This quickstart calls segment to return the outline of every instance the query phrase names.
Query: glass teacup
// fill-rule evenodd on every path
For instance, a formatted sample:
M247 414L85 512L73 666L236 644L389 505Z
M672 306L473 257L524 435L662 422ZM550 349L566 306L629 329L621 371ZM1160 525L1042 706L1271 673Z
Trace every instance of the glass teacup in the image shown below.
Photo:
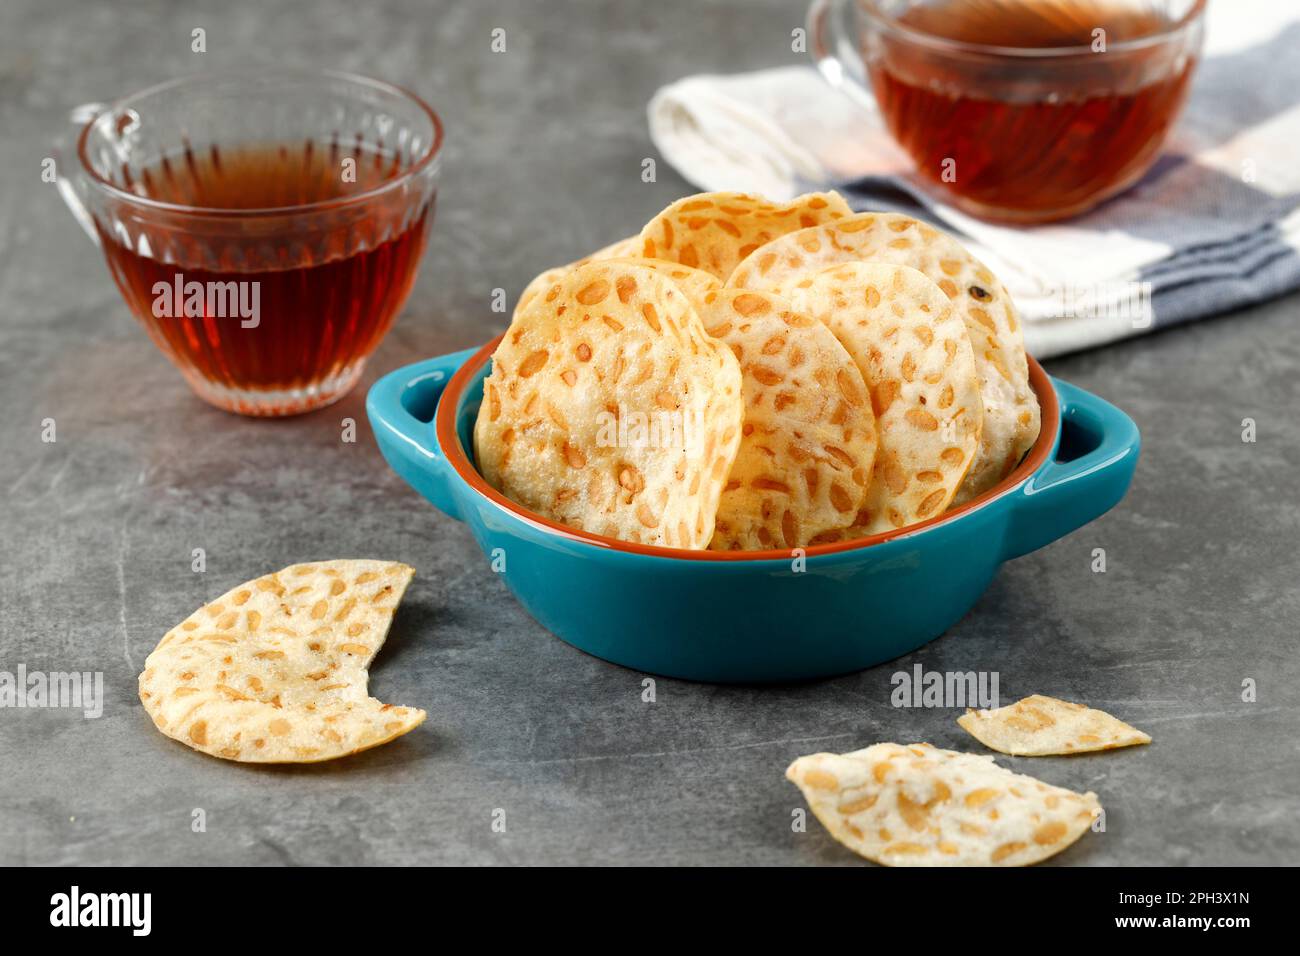
M978 217L1009 222L1043 222L1079 214L1134 184L1154 161L1183 105L1202 45L1205 0L815 0L809 14L810 48L822 74L873 112L914 161L917 179L936 197Z
M342 397L359 378L366 358L383 338L412 288L434 214L443 126L433 110L411 93L386 83L332 71L275 69L228 75L197 75L174 80L104 106L94 104L74 110L74 122L82 123L73 154L58 157L60 191L87 232L102 247L111 273L132 311L200 397L223 409L250 415L288 415L320 407Z

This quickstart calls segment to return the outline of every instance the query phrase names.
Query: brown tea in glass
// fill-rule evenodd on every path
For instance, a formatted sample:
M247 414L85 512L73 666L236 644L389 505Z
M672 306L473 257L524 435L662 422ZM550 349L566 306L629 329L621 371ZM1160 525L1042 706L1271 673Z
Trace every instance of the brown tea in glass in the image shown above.
M433 216L440 128L435 115L412 96L385 84L337 74L273 71L259 75L179 80L102 109L81 134L79 153L86 170L71 192L105 254L110 270L132 311L201 397L227 410L254 415L284 415L321 407L346 393L400 310L413 285Z
M916 176L941 199L982 218L1016 222L1041 222L1073 216L1132 185L1153 163L1186 98L1200 49L1204 0L857 0L854 9L856 41L872 98L888 130L915 162ZM821 7L832 8L835 0L821 0Z

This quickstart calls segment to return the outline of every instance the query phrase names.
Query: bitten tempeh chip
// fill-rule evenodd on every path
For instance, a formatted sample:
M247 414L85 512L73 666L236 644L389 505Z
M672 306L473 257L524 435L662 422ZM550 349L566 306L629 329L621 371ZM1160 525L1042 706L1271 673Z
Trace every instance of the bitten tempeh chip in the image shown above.
M725 281L735 267L753 251L767 242L794 231L849 217L852 213L846 202L835 192L804 194L785 204L772 203L762 197L732 192L713 192L692 195L673 203L646 224L641 233L643 257L669 260L706 271Z
M1151 743L1151 737L1105 712L1042 695L1033 695L1010 705L992 710L969 710L957 720L960 726L991 749L1016 756L1066 755Z
M316 762L340 757L383 744L412 730L426 719L424 710L385 704L368 695L368 666L386 638L392 616L414 572L408 565L376 560L336 560L293 566L231 589L168 632L147 659L139 681L139 696L160 732L204 753L234 761L267 763Z
M953 502L959 505L993 486L1012 471L1040 433L1040 408L1030 385L1022 332L1009 294L992 273L951 237L922 222L900 214L865 213L786 235L753 252L730 276L727 286L785 293L787 286L808 272L841 262L870 261L908 266L922 272L943 290L966 325L980 379L984 425L978 454Z
M713 534L718 499L739 447L744 412L740 367L728 348L709 337L683 290L656 270L625 261L600 261L582 266L536 297L516 319L495 352L475 428L476 462L489 484L528 509L580 530L637 543L688 549L705 549Z
M785 776L800 788L814 814L835 839L858 854L878 863L899 866L1014 866L1035 864L1067 848L1088 829L1101 809L1094 793L1081 794L1003 769L989 757L937 749L925 744L882 743L845 755L823 753L799 758L788 769Z
M854 522L864 502L876 451L876 432L869 394L857 365L825 325L793 309L783 300L764 293L729 290L710 293L697 305L707 332L731 347L740 364L744 381L745 417L741 447L720 500L712 550L743 550L803 547L818 535L846 528Z

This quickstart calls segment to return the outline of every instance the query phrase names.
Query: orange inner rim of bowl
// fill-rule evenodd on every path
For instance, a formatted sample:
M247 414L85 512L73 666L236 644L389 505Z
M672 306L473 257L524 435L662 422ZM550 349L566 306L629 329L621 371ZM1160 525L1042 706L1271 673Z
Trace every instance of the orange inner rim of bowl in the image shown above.
M526 510L490 486L470 462L456 429L457 412L462 394L472 379L491 357L504 334L485 345L454 374L439 401L435 417L436 436L447 460L465 482L478 493L525 522L570 539L613 550L649 556L691 560L722 561L790 560L796 549L774 549L758 551L722 551L692 550L638 544L575 529ZM955 519L1011 491L1041 466L1050 454L1060 427L1060 415L1058 399L1047 374L1033 357L1028 356L1029 381L1040 402L1043 427L1035 443L1015 470L995 486L972 500L929 519L887 532L849 541L810 546L799 549L807 557L859 549L917 532Z

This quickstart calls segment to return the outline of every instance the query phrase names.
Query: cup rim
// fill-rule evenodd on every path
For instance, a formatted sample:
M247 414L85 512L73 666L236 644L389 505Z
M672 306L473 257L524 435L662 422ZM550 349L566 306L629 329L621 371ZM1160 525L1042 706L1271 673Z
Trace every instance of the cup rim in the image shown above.
M1017 57L1043 60L1095 54L1089 45L1061 47L1012 47L955 40L937 36L904 25L878 8L879 0L855 0L855 7L880 28L905 40L940 51L979 54L1010 58ZM1129 52L1161 45L1202 19L1209 0L1194 0L1182 17L1161 31L1141 37L1107 44L1105 52Z
M790 561L796 548L743 551L694 550L634 543L575 529L532 512L492 488L470 461L457 430L458 408L463 391L491 357L506 333L502 333L479 349L453 375L440 398L432 424L438 445L446 459L466 486L501 509L539 531L608 550L652 557L691 561ZM800 549L807 558L859 550L870 546L910 536L959 519L1014 492L1046 462L1056 444L1061 428L1059 398L1049 376L1033 356L1026 355L1031 387L1039 400L1042 423L1038 438L1014 470L999 483L969 501L923 521L897 529L847 541L805 546Z
M123 189L101 175L88 160L87 150L90 131L103 114L127 107L143 98L179 87L248 76L248 72L222 71L188 74L158 83L114 100L107 104L86 122L77 137L77 156L83 172L94 186L120 201L159 212L198 217L245 219L316 213L364 203L407 184L439 159L444 141L444 126L438 113L421 97L403 86L342 70L287 67L254 69L253 74L262 77L286 76L327 78L345 81L389 93L413 102L432 122L434 134L424 153L407 169L397 176L356 194L289 206L244 208L237 209L197 206L155 199Z

